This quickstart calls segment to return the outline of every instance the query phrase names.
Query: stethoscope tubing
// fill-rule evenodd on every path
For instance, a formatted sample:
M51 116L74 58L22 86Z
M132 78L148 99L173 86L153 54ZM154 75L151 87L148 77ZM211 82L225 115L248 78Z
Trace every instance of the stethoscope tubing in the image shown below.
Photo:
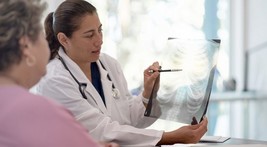
M78 85L80 87L78 87L81 94L84 99L87 99L87 97L84 91L86 89L87 85L87 83L83 83L79 82L75 76L74 76L66 64L64 60L61 56L58 55L59 59L62 63L64 67L70 74L75 81ZM112 82L112 94L113 98L118 99L120 95L120 93L118 89L117 89L112 81L112 80L109 75L108 73L107 76L108 80ZM102 68L106 70L106 69L102 62L99 59L100 65L101 63ZM83 87L85 88L82 88Z

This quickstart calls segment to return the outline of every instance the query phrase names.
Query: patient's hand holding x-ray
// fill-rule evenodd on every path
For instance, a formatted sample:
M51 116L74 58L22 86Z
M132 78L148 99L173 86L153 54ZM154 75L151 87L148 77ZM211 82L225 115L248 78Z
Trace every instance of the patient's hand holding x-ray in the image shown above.
M173 39L168 41L168 43L166 46L166 51L162 56L162 69L182 68L182 71L176 72L167 72L161 73L160 89L154 99L155 102L152 106L152 110L149 117L154 117L172 121L175 121L188 124L192 122L192 117L196 117L199 122L201 118L206 111L206 106L208 102L209 97L213 79L214 70L216 66L217 57L220 43L213 40L201 40L193 39L195 40L185 39Z

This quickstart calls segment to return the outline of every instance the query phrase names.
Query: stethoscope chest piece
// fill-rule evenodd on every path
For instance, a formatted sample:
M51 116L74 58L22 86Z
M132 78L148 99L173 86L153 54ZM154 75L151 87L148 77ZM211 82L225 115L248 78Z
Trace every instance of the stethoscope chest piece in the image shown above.
M117 88L113 88L112 91L112 97L115 99L119 99L120 95L120 93L118 89Z

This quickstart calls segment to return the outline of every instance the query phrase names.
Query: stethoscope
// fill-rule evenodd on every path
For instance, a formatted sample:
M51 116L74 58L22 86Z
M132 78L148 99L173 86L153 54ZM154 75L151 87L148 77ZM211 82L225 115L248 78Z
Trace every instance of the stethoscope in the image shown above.
M81 94L84 99L87 99L87 97L85 93L85 90L87 86L87 83L82 83L78 81L69 69L66 64L62 57L58 55L59 60L60 60L65 68L70 74L74 80L75 80L79 87L79 90ZM107 76L108 80L112 82L112 97L115 99L119 99L120 95L120 93L118 89L116 88L110 77L108 73L107 72ZM106 69L100 60L99 60L102 67L102 68L106 70Z

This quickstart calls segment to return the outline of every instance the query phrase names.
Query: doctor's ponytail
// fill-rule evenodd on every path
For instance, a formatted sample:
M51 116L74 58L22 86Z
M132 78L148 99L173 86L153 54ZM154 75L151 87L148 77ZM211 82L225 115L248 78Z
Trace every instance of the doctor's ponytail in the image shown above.
M53 22L54 20L53 15L54 13L52 12L50 13L49 13L45 20L45 22L44 27L45 25L46 40L48 41L49 47L51 52L50 59L51 60L56 56L60 46L61 46L57 39L56 35L53 29Z

